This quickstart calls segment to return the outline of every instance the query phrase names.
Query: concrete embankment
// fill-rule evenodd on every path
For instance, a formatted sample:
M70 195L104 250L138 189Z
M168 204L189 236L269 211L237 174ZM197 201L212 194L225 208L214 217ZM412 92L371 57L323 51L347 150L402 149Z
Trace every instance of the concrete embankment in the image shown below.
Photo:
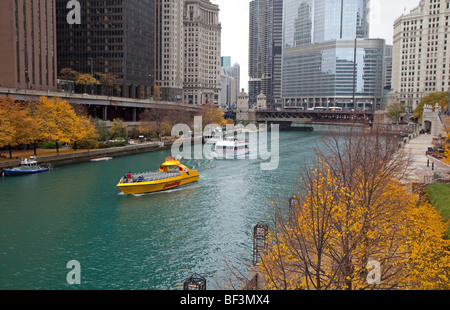
M88 150L83 152L44 157L37 157L39 163L50 163L54 167L75 164L91 161L89 160L106 157L117 157L148 152L171 148L173 141L169 141L167 142L155 142L131 145L119 147L104 149ZM21 160L11 160L13 161L0 162L0 169L5 168L9 168L18 166Z

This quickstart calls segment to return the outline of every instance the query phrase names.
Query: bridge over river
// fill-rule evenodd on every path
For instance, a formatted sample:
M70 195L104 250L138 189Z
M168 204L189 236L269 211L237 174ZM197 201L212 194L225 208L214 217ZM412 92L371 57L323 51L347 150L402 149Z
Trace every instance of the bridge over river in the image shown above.
M375 117L375 111L323 111L301 110L263 110L261 111L256 111L256 118L257 122L274 123L278 123L282 125L282 127L290 126L295 124L300 125L323 124L352 124L369 125L373 124Z

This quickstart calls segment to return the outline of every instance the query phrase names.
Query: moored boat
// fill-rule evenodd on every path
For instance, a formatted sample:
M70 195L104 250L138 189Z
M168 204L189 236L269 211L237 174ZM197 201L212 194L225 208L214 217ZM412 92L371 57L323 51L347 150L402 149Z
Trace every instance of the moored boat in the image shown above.
M49 170L51 166L51 164L41 164L39 165L35 156L31 156L29 159L27 158L21 160L20 165L21 166L9 169L2 169L2 173L5 175L10 176L27 175L29 174L45 172Z
M214 152L211 153L212 157L218 159L238 159L245 158L250 152L249 143L249 139L241 139L232 137L228 137L216 143Z
M139 194L157 192L171 189L199 180L199 176L198 171L191 170L186 166L180 163L181 162L171 156L167 158L165 162L160 166L158 171L152 172L129 174L121 178L117 186L124 194Z
M203 140L205 144L209 144L213 146L215 146L216 143L223 140L225 135L225 134L220 127L217 127L209 133L203 135Z

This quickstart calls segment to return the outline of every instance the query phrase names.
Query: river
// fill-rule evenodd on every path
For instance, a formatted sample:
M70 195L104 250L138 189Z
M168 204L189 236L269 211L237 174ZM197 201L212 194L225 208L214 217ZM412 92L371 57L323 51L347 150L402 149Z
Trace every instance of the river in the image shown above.
M207 278L207 289L216 289L228 275L225 260L236 266L244 266L252 261L252 230L255 224L265 220L269 208L264 202L289 196L299 174L300 165L312 159L314 148L321 144L321 137L327 134L328 127L322 127L312 133L298 132L280 132L280 161L278 169L271 171L261 171L261 160L181 160L189 167L199 171L200 181L170 191L136 196L125 196L115 187L118 181L127 171L138 172L156 170L171 151L165 150L116 158L110 161L85 163L56 168L43 174L0 178L0 289L134 289L165 290L182 289L183 281L195 272ZM66 278L68 272L67 263L72 260L79 261L81 270L81 285L68 285Z

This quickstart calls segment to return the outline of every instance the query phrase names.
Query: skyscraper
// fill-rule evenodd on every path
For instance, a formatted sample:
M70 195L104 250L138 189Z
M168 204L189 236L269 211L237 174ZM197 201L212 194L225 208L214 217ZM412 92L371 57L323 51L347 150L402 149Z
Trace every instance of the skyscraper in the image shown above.
M445 0L422 0L417 7L408 14L403 15L396 20L394 25L392 81L392 87L395 102L404 102L410 112L415 108L423 97L431 93L448 91L450 87L450 57L448 39L450 35L450 3Z
M183 21L184 9L184 1L174 0L156 0L156 36L155 49L156 51L155 82L158 86L161 99L167 101L181 101L183 97L184 69L185 62L184 43L185 34Z
M250 104L256 104L257 97L261 92L265 94L269 103L274 102L274 88L277 96L280 96L281 64L282 12L283 0L254 0L250 2L249 44L249 100ZM274 75L280 79L274 82Z
M56 90L57 86L56 63L56 13L54 0L37 0L33 1L23 0L2 0L0 4L0 36L2 40L0 47L0 86L16 88L40 90Z
M231 57L229 56L222 56L221 59L221 67L231 67Z
M283 37L283 58L282 91L283 100L286 107L341 106L345 108L376 108L380 106L383 88L384 39L368 39L369 29L368 0L284 0L283 19L284 26Z
M221 105L226 107L233 106L237 103L237 98L240 91L240 66L237 62L231 67L231 57L222 57L222 60L228 60L226 61L222 61L222 67L221 82L222 86L221 95ZM223 100L223 94L227 94L227 100ZM231 84L235 85L232 87L228 86ZM227 64L229 66L223 66ZM223 88L229 88L227 90ZM229 79L231 77L232 81Z
M145 98L151 91L154 79L154 30L155 26L154 13L154 0L124 0L102 1L83 1L81 7L81 24L69 24L65 18L68 12L66 0L56 0L57 14L58 70L65 68L71 68L82 73L97 73L110 74L116 76L118 80L115 84L120 87L122 97Z
M221 84L220 72L221 68L221 25L219 21L219 7L208 0L184 0L184 21L185 39L184 52L185 62L183 96L185 102L198 105L210 104L218 107Z
M273 20L272 51L272 97L270 102L268 102L268 106L275 108L281 107L282 101L282 87L281 83L282 79L282 62L283 40L283 0L273 0Z

